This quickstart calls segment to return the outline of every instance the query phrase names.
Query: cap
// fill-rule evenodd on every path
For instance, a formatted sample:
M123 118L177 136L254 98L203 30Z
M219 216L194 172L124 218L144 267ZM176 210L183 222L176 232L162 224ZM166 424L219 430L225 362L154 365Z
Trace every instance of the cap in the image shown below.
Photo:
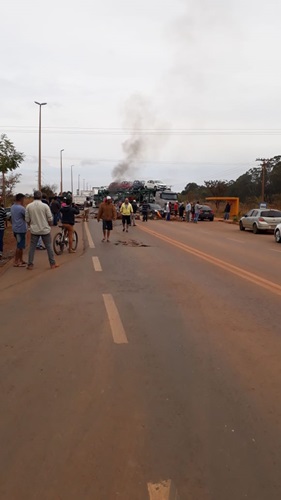
M107 200L111 200L111 196L107 196L106 198Z

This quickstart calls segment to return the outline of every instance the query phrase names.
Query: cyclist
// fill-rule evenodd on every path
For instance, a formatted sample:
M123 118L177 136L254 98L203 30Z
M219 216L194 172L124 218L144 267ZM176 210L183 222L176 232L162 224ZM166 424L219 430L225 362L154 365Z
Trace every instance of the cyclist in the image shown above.
M67 198L65 202L67 206L61 208L60 210L62 215L62 224L64 228L67 232L67 234L69 241L69 253L75 253L76 251L72 249L73 238L73 234L75 221L75 215L79 215L79 208L75 205L72 203L72 199L71 198Z

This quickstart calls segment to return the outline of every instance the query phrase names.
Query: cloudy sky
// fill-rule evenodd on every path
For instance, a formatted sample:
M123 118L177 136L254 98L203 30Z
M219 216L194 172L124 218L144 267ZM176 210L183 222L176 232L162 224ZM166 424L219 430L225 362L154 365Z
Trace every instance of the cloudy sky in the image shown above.
M280 144L281 67L279 62L281 5L279 0L142 0L50 0L46 2L35 0L10 0L1 4L0 31L1 68L0 77L0 132L5 133L26 156L20 170L22 175L19 190L30 193L37 184L38 158L38 107L33 101L48 102L42 109L42 182L60 185L60 150L63 149L63 188L70 189L70 171L73 164L74 186L76 190L80 174L80 188L108 184L113 178L112 171L118 165L125 166L123 178L160 179L181 190L187 182L201 183L210 179L234 179L254 165L256 157L270 157L281 153Z

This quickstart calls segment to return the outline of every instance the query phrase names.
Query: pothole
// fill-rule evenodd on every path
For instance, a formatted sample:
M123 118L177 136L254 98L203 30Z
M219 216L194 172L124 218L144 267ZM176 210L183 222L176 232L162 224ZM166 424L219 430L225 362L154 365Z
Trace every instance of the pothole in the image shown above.
M149 247L150 245L145 244L141 242L135 241L137 240L133 240L129 239L131 240L117 240L119 241L115 242L115 245L120 245L134 247Z

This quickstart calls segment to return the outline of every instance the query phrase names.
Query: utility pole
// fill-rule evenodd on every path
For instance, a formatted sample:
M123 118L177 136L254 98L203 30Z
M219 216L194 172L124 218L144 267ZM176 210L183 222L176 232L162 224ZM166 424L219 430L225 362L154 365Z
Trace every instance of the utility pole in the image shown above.
M265 175L267 166L271 159L259 158L257 158L256 161L258 161L263 162L260 164L262 168L262 186L261 197L261 201L264 202L265 200Z
M40 103L36 101L33 102L39 106L39 144L38 163L38 190L41 191L42 182L41 181L42 176L41 163L41 107L47 105L47 103L46 102Z

